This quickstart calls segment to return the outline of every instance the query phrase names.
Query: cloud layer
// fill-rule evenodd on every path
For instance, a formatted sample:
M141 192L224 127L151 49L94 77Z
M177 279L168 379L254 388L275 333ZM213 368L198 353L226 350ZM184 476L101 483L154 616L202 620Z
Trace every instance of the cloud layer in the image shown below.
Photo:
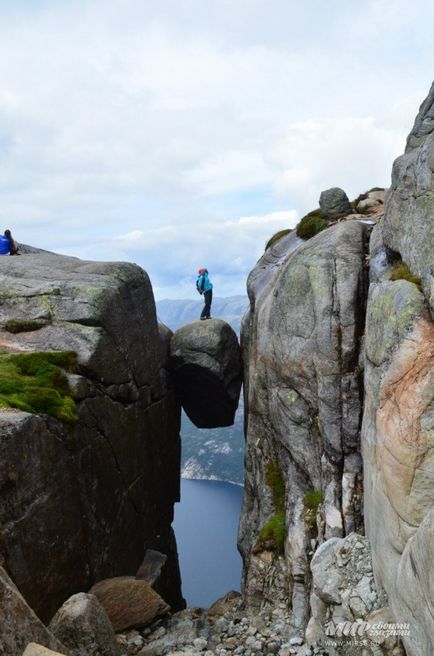
M196 268L205 264L213 273L220 295L243 292L246 277L272 233L291 224L316 205L321 189L339 185L352 197L374 185L389 185L392 160L401 152L418 108L431 84L432 39L429 31L434 18L433 3L375 0L357 4L334 0L324 4L316 1L260 0L162 0L158 3L140 0L95 0L82 3L48 0L32 3L23 0L15 3L0 2L0 216L5 227L12 227L18 240L88 258L133 260L148 269L158 297L193 294Z

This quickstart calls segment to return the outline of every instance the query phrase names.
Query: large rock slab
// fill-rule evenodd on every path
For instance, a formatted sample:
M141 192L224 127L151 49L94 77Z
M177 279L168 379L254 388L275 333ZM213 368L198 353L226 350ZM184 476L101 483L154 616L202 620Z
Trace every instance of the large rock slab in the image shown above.
M196 321L186 325L176 331L171 339L171 367L177 392L185 411L193 423L200 428L211 428L233 425L241 388L241 364L240 349L237 337L232 328L224 320L213 319L205 321Z
M49 627L51 631L68 649L71 656L118 656L120 652L113 628L106 613L94 595L83 593L78 593L66 601L58 611L50 623Z
M433 294L434 226L432 197L434 193L432 173L434 169L434 86L421 109L408 139L405 154L394 163L391 191L386 202L384 219L377 229L373 255L377 265L381 259L381 267L376 266L368 301L365 341L365 402L362 435L362 444L364 465L365 517L366 530L372 547L373 568L378 586L386 591L395 623L410 624L409 635L402 637L408 656L420 656L434 652L434 622L433 617L434 581L431 574L434 570L433 533L434 491L434 324L432 320ZM418 286L405 280L389 281L387 253L395 257L397 251L415 274L421 276L423 293L419 291Z
M251 309L243 322L242 344L245 369L246 455L244 501L239 534L239 546L244 560L243 589L248 606L287 604L292 611L294 624L302 632L309 618L310 556L314 545L326 538L341 537L352 531L362 529L361 506L361 458L359 452L359 438L362 397L362 371L359 358L364 320L367 280L365 260L369 228L355 220L331 226L304 244L292 234L283 238L265 253L249 277L248 286ZM260 539L261 531L270 519L281 511L276 505L276 480L279 469L283 486L284 526L284 554L267 554L267 542Z
M91 594L95 595L106 612L114 629L120 631L130 628L138 628L148 625L158 617L168 612L170 607L152 588L148 582L127 577L118 577L98 582L91 590Z
M67 654L68 652L57 638L46 628L28 605L4 569L0 566L0 655L5 656L22 656L23 651L29 642L36 642L45 647Z
M405 153L394 161L392 176L392 185L387 197L383 229L385 245L398 252L414 274L421 277L425 296L434 310L434 275L432 266L434 246L434 83L421 106L413 128L408 137Z
M434 491L432 483L434 464L432 452L434 429L434 326L427 311L423 297L414 284L401 280L373 285L370 291L366 327L366 347L365 402L362 438L365 485L365 519L367 534L372 545L373 565L378 585L387 592L396 623L410 623L411 634L403 639L408 654L420 656L431 651L430 636L434 634L434 624L420 593L421 585L425 588L423 598L429 599L434 597L434 583L429 575L434 565L434 555L430 546L430 519L434 503Z
M148 549L145 554L145 556L136 574L136 579L145 580L156 589L160 580L163 569L167 561L167 557L166 555L154 550Z
M65 652L59 653L61 652L54 651L43 646L39 644L33 642L28 644L22 656L64 656Z
M1 549L7 567L28 602L41 618L48 621L68 596L89 588L96 580L117 575L134 575L148 547L167 554L165 596L175 608L182 605L176 547L171 529L174 502L179 499L180 444L179 436L180 408L169 382L167 352L159 333L151 284L146 273L133 264L92 262L46 253L32 253L0 260L0 340L2 349L7 351L74 350L78 358L78 371L69 377L75 401L78 420L74 425L62 423L52 417L13 411L0 411L0 503ZM12 333L7 331L8 321L22 322L29 319L41 323L39 330Z
M372 546L373 568L378 585L387 592L394 621L410 625L409 635L402 637L408 655L417 656L434 652L434 615L432 605L434 597L434 555L433 551L434 473L433 441L434 429L434 324L428 308L433 307L434 213L434 186L432 174L434 170L434 85L422 106L407 141L405 153L394 162L391 189L387 197L384 218L377 228L371 254L375 269L369 294L365 338L365 402L362 436L365 488L365 514L366 530ZM423 294L414 283L405 280L389 281L391 258L396 259L398 253L414 274L421 276Z

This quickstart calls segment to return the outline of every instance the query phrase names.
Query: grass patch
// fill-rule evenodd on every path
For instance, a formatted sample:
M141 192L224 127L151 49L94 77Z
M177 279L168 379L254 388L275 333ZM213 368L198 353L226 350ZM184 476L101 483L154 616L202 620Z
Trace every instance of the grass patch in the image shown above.
M390 275L390 280L395 281L403 279L414 284L418 287L419 291L423 291L422 290L421 278L416 276L412 274L407 264L401 263L394 267Z
M285 533L286 533L284 512L279 512L269 518L262 528L259 535L259 541L260 545L270 547L279 552L280 554L284 552Z
M34 320L8 320L5 325L5 330L11 333L15 334L23 332L27 332L34 331L41 329L47 323Z
M267 464L266 471L266 482L272 491L273 501L276 509L279 513L284 512L285 500L285 486L281 470L278 461L274 459Z
M70 351L62 352L42 352L7 354L0 354L0 406L19 409L27 412L47 414L65 422L71 423L76 422L75 403L71 396L71 392L67 378L62 369L72 371L76 368L77 360L76 352Z
M324 498L324 493L320 490L312 490L306 494L303 499L304 510L303 515L305 520L310 527L316 527L316 517L318 510L319 505L323 502Z
M317 209L309 213L301 219L300 223L296 227L296 234L303 239L309 239L328 227L328 220L324 216L321 210Z
M277 459L272 459L266 466L265 480L271 490L274 504L277 512L269 518L260 530L259 536L255 547L255 551L260 551L264 549L272 550L280 553L284 553L284 546L286 530L285 523L285 486L281 470Z
M265 247L265 250L269 249L272 246L276 243L283 237L293 231L292 230L292 229L287 228L289 229L284 229L274 234L268 241Z

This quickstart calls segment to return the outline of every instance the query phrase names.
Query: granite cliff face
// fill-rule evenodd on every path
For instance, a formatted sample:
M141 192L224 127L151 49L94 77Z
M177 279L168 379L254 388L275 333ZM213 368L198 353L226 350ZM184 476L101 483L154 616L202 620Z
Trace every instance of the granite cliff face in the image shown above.
M243 321L242 344L245 371L246 445L245 497L238 542L244 561L244 595L249 608L287 608L291 624L303 634L310 616L306 638L311 644L324 639L325 622L385 621L409 624L409 634L401 637L408 655L420 656L434 653L433 584L434 470L432 450L434 434L434 176L434 85L419 112L404 155L396 160L383 213L376 213L373 230L360 215L346 215L306 242L291 232L268 249L251 274L248 283L250 309ZM397 640L380 639L365 654L402 654ZM330 648L332 654L362 654L354 643ZM374 191L355 206L369 214L375 202Z
M433 536L434 518L434 466L433 451L434 429L434 325L433 321L434 245L434 84L421 108L408 139L405 153L394 163L391 190L386 204L384 221L376 228L376 238L372 245L373 257L384 262L385 269L373 271L369 296L366 329L366 369L365 382L366 398L362 435L363 445L366 531L372 547L374 572L379 586L387 592L395 620L410 623L411 635L403 640L409 655L429 654L434 652L434 621L433 617L434 583L432 575L434 568ZM421 278L420 286L404 280L389 282L387 273L398 256Z
M77 372L67 375L76 405L77 422L68 424L53 417L14 410L0 411L0 551L4 566L32 608L46 621L72 592L87 591L94 582L107 577L135 573L148 547L168 555L162 586L167 601L175 608L182 606L176 546L171 529L174 502L179 499L179 473L180 451L179 428L180 408L169 382L167 370L168 340L159 334L151 285L147 276L137 265L89 262L42 252L0 259L0 339L3 353L74 350L78 357Z
M359 451L359 435L362 406L362 379L360 362L361 330L364 320L367 285L365 261L368 238L368 227L354 220L334 226L306 242L299 240L294 233L282 239L264 255L249 278L250 313L245 320L243 339L246 367L246 451L245 498L238 542L244 559L244 592L250 604L289 602L295 627L304 628L309 616L310 554L318 543L332 537L339 537L361 529L361 459ZM276 511L282 513L285 534L284 549L274 544L274 557L270 558L270 544L261 539L261 534ZM277 469L284 488L281 508L276 508L275 493L272 472ZM277 591L271 572L277 568L280 576Z

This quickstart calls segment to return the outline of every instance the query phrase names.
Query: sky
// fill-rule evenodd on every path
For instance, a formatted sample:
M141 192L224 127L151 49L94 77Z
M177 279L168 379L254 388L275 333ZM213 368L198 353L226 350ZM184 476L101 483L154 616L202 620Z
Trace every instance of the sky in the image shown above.
M404 151L405 139L434 78L433 0L303 0L103 0L0 0L0 229L11 228L17 241L87 259L132 261L149 273L156 298L194 298L197 269L207 266L218 297L245 293L247 275L263 252L266 241L279 229L293 227L304 214L317 207L320 191L335 186L343 187L351 199L374 186L389 186L393 160Z

